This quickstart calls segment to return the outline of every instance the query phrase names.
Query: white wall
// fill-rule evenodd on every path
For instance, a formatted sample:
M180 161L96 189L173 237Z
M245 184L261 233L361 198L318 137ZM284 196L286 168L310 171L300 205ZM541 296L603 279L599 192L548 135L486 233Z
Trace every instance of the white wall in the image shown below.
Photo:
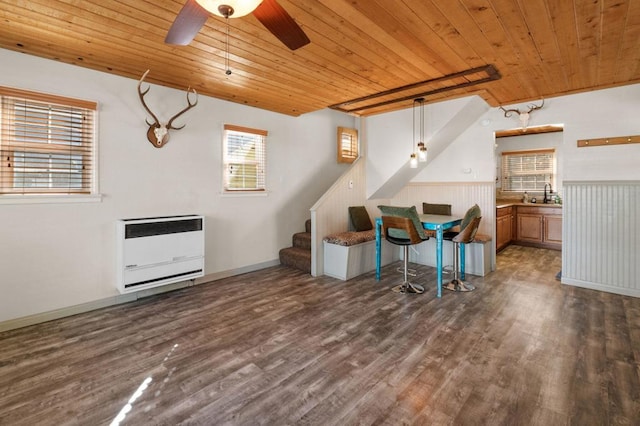
M367 196L392 197L393 194L380 194L379 188L383 187L389 179L395 179L399 176L407 179L422 180L413 176L423 174L419 170L407 171L410 155L415 148L414 132L413 108L368 117L364 125L367 138ZM425 166L422 162L419 167L425 167L425 171L431 170L436 160L448 150L452 135L456 135L467 127L469 123L469 119L482 114L486 109L486 103L476 96L425 105L424 110L425 140L429 158ZM456 117L460 117L461 127L450 126L450 122L457 122ZM417 114L416 119L416 127L419 119Z
M640 144L582 148L577 148L577 140L604 137L635 135L640 134L640 84L547 99L543 108L531 114L529 125L564 124L561 166L564 180L637 180L640 176L640 168L636 164L640 154ZM470 182L495 180L494 131L517 128L520 124L516 117L506 118L500 108L492 108L470 126L442 153L411 181L416 182ZM405 110L368 118L367 123L374 129L384 128L384 132L368 130L369 162L372 167L372 175L377 178L385 176L385 163L393 170L391 163L398 158L409 157L411 145L411 115L409 110ZM437 131L440 122L435 116L433 120L426 120L427 131ZM457 104L444 102L432 104L428 107L456 108ZM393 134L398 135L391 144L387 136ZM506 107L526 107L525 103Z
M290 244L291 233L301 231L310 207L348 166L336 164L336 126L357 127L353 117L326 110L295 118L201 96L198 106L184 115L185 129L172 132L171 140L163 149L155 149L146 139L145 113L137 98L136 81L0 49L1 85L91 100L99 102L100 191L103 195L103 202L74 204L0 204L0 322L111 297L117 294L114 275L114 221L120 218L195 213L203 214L207 217L206 268L208 274L232 273L243 268L277 262L278 250ZM640 144L583 148L576 148L577 139L640 134L640 84L549 99L544 108L532 114L530 125L564 123L563 180L640 180ZM494 182L495 175L493 131L517 127L517 119L506 117L495 107L466 129L412 181L417 182ZM221 129L224 122L268 130L268 197L221 197ZM406 110L367 118L367 192L377 187L407 161L411 147L411 111ZM163 120L184 106L185 92L152 85L148 102ZM460 100L428 105L427 135L459 110Z
M336 126L354 127L354 118L334 111L324 110L295 118L202 96L196 107L177 120L177 126L186 123L184 130L172 131L169 143L162 149L154 148L146 139L145 113L136 91L137 81L0 49L0 85L96 101L99 105L99 186L103 197L101 202L70 204L0 204L0 322L117 296L115 273L115 219L195 213L206 215L206 274L211 275L230 274L249 267L277 263L279 249L291 245L291 234L303 230L311 206L348 166L336 164ZM221 141L223 123L268 130L267 149L267 196L221 196ZM185 106L185 92L153 85L147 97L148 103L161 120L165 120Z

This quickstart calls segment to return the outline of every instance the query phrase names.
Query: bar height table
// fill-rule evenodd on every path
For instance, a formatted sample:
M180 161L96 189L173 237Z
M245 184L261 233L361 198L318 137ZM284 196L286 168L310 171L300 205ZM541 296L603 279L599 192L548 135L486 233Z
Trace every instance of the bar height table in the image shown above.
M437 280L437 297L441 298L442 282L442 257L443 235L444 231L462 223L462 218L455 216L428 214L421 214L419 216L424 228L428 230L432 230L436 232L436 258ZM379 281L381 277L381 241L382 237L381 233L382 221L381 216L375 219L376 241L376 280ZM461 279L465 279L465 244L460 244L460 271Z

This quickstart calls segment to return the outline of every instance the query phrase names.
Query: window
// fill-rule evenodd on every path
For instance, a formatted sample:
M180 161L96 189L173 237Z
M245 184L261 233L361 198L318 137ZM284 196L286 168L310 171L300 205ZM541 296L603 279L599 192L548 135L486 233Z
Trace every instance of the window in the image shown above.
M1 157L0 172L0 194L89 194L94 192L94 117L97 107L96 103L0 87L0 153Z
M512 191L516 192L533 191L544 191L544 187L546 183L550 183L555 187L555 176L554 172L555 166L555 150L551 149L544 149L546 150L502 152L502 191Z
M342 127L338 127L337 142L337 163L353 163L358 156L358 134L356 129Z
M224 128L223 149L224 191L228 192L245 191L266 191L266 178L265 174L266 164L266 143L267 131L225 124Z

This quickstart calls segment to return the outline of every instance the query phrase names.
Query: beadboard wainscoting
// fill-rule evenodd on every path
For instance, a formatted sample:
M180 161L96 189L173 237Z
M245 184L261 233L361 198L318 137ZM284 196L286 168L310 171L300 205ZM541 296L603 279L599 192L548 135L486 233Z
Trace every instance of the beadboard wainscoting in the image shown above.
M561 283L626 295L640 297L640 282L638 278L640 267L640 181L564 181L562 274Z
M311 209L312 245L312 254L311 275L315 277L324 275L324 261L323 238L330 234L349 230L349 224L348 207L364 205L373 221L378 212L377 205L386 200L366 200L365 192L366 184L366 162L361 156L351 166L331 187L316 203Z

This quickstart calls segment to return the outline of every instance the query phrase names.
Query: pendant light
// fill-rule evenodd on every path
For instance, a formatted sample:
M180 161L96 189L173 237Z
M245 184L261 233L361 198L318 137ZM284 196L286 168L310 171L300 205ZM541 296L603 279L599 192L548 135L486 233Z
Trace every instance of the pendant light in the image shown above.
M413 129L412 152L410 156L410 168L417 168L419 162L427 162L427 151L424 142L424 98L415 98L413 104ZM417 130L416 121L416 113L419 113L419 127ZM420 136L417 138L417 133Z
M417 145L418 151L418 162L427 162L427 149L425 145L424 138L424 98L419 98L420 106L420 137L419 141Z

